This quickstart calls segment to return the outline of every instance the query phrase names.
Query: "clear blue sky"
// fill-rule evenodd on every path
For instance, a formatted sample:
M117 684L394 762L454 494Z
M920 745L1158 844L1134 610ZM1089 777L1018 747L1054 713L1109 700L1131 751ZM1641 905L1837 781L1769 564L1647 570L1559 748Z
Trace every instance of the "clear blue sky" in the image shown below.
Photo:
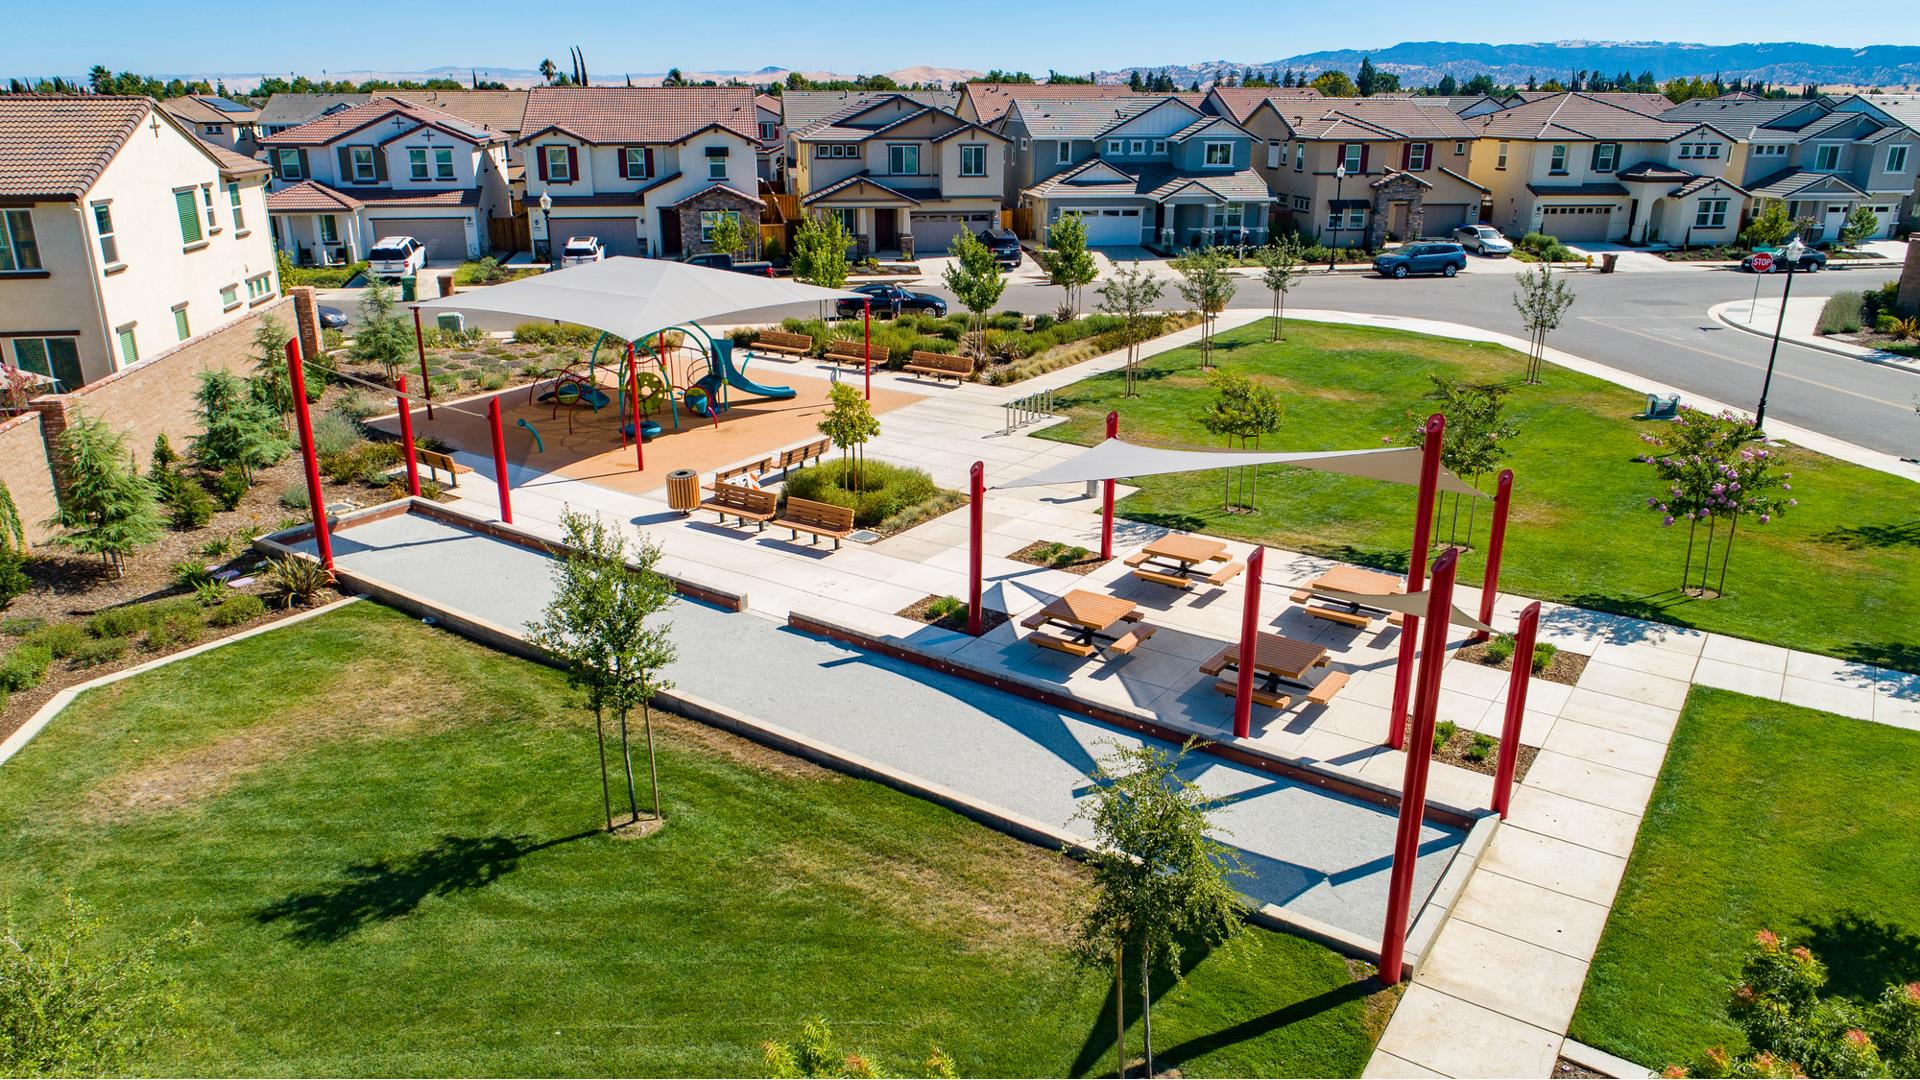
M1871 17L1810 19L1804 3L1642 0L1570 4L1461 4L1435 0L1388 0L1378 3L1222 0L1203 5L1155 0L920 0L904 3L863 3L858 0L731 0L705 3L592 0L443 3L273 3L178 9L143 0L13 4L0 45L0 76L81 73L95 63L151 73L419 70L443 65L533 68L544 55L563 64L569 45L582 45L595 79L681 67L688 70L753 69L768 66L860 73L917 65L1071 71L1219 59L1254 63L1331 48L1377 48L1408 40L1523 42L1569 38L1729 42L1786 39L1838 45L1920 44L1920 8L1908 2L1879 6Z

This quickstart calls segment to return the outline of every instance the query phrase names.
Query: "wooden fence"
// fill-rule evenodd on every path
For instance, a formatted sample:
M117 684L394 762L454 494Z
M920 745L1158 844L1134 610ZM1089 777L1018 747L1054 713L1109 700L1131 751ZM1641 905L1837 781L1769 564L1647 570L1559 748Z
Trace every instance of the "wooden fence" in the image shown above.
M530 220L525 214L508 217L487 217L488 238L490 251L511 253L531 250Z

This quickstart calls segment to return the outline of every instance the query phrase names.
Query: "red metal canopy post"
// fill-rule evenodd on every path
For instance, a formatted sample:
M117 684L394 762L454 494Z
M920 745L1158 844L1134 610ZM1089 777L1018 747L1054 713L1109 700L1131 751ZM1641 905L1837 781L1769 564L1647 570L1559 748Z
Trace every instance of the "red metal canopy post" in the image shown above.
M976 460L970 470L969 540L969 584L967 630L969 635L979 637L983 632L982 593L983 589L984 491L984 463Z
M1264 546L1254 548L1246 562L1246 581L1239 648L1234 720L1235 735L1239 738L1249 738L1253 686L1264 552Z
M507 460L504 442L499 395L489 401L489 416L501 518L508 525L513 523L511 508Z
M1103 481L1101 560L1110 560L1113 556L1113 531L1115 488L1115 481L1111 478ZM1117 438L1119 420L1117 411L1110 411L1106 419L1106 438L1111 439Z
M329 531L314 442L310 412L306 396L303 365L297 335L288 340L286 348L292 398L305 469L308 497L313 523L316 552L322 564L330 573L334 567Z
M1390 878L1386 920L1380 952L1380 976L1383 982L1396 983L1402 975L1404 947L1409 928L1412 887L1417 863L1420 833L1424 819L1426 785L1432 755L1431 750L1458 555L1451 546L1434 561L1428 603L1428 613L1415 700L1411 741L1407 749L1398 826Z
M424 352L424 342L420 311L416 306L412 311L416 335L416 346L421 379L426 401L427 419L432 420L434 415L432 401L431 384Z
M1502 471L1498 477L1480 602L1479 621L1491 625L1493 615L1513 483L1513 471L1509 469ZM1486 641L1489 635L1484 631L1476 631L1473 636L1474 641Z
M407 481L410 496L418 497L421 493L419 479L417 452L414 440L406 376L400 375L397 379L397 405L401 439L404 447Z
M1530 686L1531 659L1537 635L1541 604L1536 601L1523 610L1519 618L1508 691L1508 698L1502 732L1491 808L1504 819L1508 813L1528 690Z
M1421 591L1427 558L1445 428L1445 416L1435 413L1428 418L1425 425L1415 524L1405 591L1410 595ZM1389 720L1388 745L1396 749L1404 747L1404 729L1418 636L1418 618L1409 614L1403 621Z

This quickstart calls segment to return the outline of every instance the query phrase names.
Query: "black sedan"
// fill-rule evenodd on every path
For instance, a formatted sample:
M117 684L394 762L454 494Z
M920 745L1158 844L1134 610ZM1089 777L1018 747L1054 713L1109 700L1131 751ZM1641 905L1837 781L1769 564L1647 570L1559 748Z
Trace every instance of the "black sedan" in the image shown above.
M891 284L876 283L853 286L848 290L869 297L873 315L884 317L896 317L908 311L943 317L947 312L946 302L940 297L930 294L913 292ZM860 317L864 306L861 301L844 299L836 302L836 313L842 318Z
M347 315L340 309L332 306L320 305L317 310L320 323L323 328L328 329L344 330L348 324Z
M1815 272L1826 269L1829 257L1826 252L1808 248L1802 252L1795 270L1802 272ZM1771 264L1766 273L1777 273L1786 271L1785 258L1778 253L1771 253ZM1739 268L1744 272L1756 272L1754 264L1757 253L1748 255L1741 263Z

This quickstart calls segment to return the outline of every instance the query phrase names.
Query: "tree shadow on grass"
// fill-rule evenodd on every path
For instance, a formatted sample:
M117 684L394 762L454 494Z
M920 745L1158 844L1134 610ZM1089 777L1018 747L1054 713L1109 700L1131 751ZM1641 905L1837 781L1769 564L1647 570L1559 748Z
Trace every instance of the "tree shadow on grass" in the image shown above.
M1214 1032L1156 1051L1155 1067L1176 1068L1189 1061L1242 1042L1257 1038L1382 991L1380 986L1372 977L1346 983Z
M1869 548L1920 548L1920 520L1903 523L1877 523L1849 526L1831 530L1816 537L1820 542L1834 544L1853 550Z
M1858 663L1869 664L1885 669L1908 673L1920 673L1920 645L1912 642L1853 642L1838 651L1841 658Z
M524 835L475 837L446 835L424 850L397 860L383 859L346 866L343 881L328 888L291 894L255 912L255 919L261 923L290 922L289 938L308 945L336 943L369 925L410 915L429 896L443 897L484 888L517 868L522 856L596 834L591 830L537 843Z
M1920 935L1869 914L1857 912L1843 912L1817 921L1809 920L1806 945L1829 969L1829 990L1863 1002L1877 999L1888 985L1920 980Z
M1070 1076L1113 1075L1105 1066L1113 1053L1115 1030L1114 1018L1116 990L1110 964L1098 968L1106 973L1107 987L1104 1000L1069 1071ZM1203 939L1189 939L1182 943L1178 977L1164 961L1155 964L1152 975L1152 999L1157 1003L1211 954L1213 944ZM1139 1021L1140 991L1137 956L1129 949L1125 966L1123 988L1128 1026L1129 1060L1139 1055L1140 1048ZM1156 1049L1156 1067L1161 1056Z

